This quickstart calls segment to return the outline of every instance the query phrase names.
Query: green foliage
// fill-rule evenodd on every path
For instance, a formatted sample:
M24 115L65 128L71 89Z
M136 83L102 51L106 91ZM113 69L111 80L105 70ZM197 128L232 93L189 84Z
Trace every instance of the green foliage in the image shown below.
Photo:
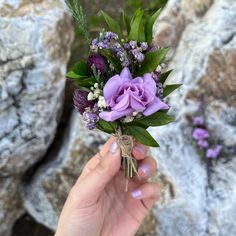
M145 55L145 59L141 66L141 67L138 71L138 75L142 75L149 72L154 71L157 67L157 66L161 64L165 58L165 57L169 50L168 48L164 48L157 51L151 52L150 52Z
M138 9L135 13L131 21L130 26L130 30L128 38L129 40L140 41L145 41L145 37L143 25L143 19L144 11L140 9Z
M171 94L171 93L183 85L181 84L169 84L171 85L166 85L164 89L164 97L166 97Z
M88 28L86 15L84 13L83 7L80 5L79 0L65 0L65 4L66 3L74 18L77 20L78 24L78 28L80 32L85 38L88 41L90 41L89 36L89 32Z
M161 74L160 78L160 82L163 84L164 84L169 76L173 70L170 70L166 72Z
M102 131L103 131L110 134L112 133L116 133L115 132L118 127L118 123L116 122L107 122L101 119L100 118L96 126L96 127Z
M161 12L161 9L158 10L158 11L149 18L146 24L145 30L146 28L146 35L147 41L150 45L152 43L153 37L153 26L154 24Z
M147 146L154 147L159 147L159 145L156 141L149 133L146 129L139 126L128 126L127 130L127 134L133 136L136 140L142 144L143 144Z
M118 22L112 18L107 14L103 11L101 11L101 13L105 20L109 28L112 32L116 32L121 38L122 35L120 26Z
M123 24L126 30L126 31L128 35L130 31L130 21L128 16L123 9L122 14Z
M146 127L154 126L152 127L154 127L166 125L176 120L171 116L165 113L161 112L157 112L151 115L152 116L145 117L138 119L133 122L133 125L140 125Z
M104 50L100 50L100 52L103 56L107 58L107 59L112 65L117 73L121 73L120 72L122 69L121 63L109 50L103 49Z

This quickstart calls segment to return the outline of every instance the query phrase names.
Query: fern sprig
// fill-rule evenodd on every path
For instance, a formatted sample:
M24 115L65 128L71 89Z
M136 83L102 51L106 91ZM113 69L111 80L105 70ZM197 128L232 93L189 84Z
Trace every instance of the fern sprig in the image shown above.
M90 40L89 31L88 29L87 18L85 14L82 6L80 5L79 0L65 0L65 2L67 6L71 12L74 18L76 19L78 23L78 27L80 32L85 38L89 43Z

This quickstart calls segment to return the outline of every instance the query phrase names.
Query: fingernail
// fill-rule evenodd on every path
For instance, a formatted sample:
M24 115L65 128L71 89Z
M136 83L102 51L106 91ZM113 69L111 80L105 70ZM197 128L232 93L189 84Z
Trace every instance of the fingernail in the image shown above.
M114 141L112 145L110 147L110 152L114 154L114 152L115 154L118 149L118 146L116 141Z
M150 167L146 164L144 164L140 166L139 169L147 176L148 176L150 172Z
M142 194L140 190L138 189L134 190L133 190L131 194L132 194L133 198L139 199L140 198Z
M135 147L136 151L137 151L143 154L146 154L146 150L147 150L145 146L141 144L137 144Z

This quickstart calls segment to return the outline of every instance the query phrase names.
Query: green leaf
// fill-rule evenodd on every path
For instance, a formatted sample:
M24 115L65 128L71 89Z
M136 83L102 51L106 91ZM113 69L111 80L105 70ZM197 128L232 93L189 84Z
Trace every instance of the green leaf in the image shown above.
M164 97L166 97L174 91L181 86L183 85L181 84L172 84L170 85L166 85L164 89Z
M97 123L97 128L105 132L110 134L111 133L115 133L116 130L118 126L119 125L115 122L106 122L105 120L99 119L99 121Z
M126 29L128 35L129 35L130 29L130 24L128 15L124 12L124 9L122 12L123 23Z
M145 29L146 27L146 35L147 41L149 44L149 46L152 42L153 38L153 26L155 22L160 14L162 9L158 9L160 10L157 10L157 12L151 16L148 20Z
M147 145L145 146L155 147L159 147L159 145L156 141L149 133L147 130L141 127L137 126L129 126L127 130L127 134L133 136L136 140L142 144Z
M173 70L170 70L166 72L162 74L161 74L160 78L160 82L163 84L164 84L169 76Z
M87 68L87 64L84 62L82 61L74 65L70 71L65 75L68 77L74 79L83 78L87 78L89 76L88 73Z
M95 84L96 83L96 79L93 77L89 78L81 79L74 79L75 82L77 86L82 87L89 88Z
M121 29L119 23L115 20L112 18L107 14L103 11L101 11L101 13L105 20L108 26L112 32L114 32L118 33L118 34L121 38L122 34Z
M130 27L131 28L128 38L130 40L139 41L140 37L141 29L142 25L142 21L144 13L144 11L140 9L138 9L135 13L135 14L131 22Z
M165 57L169 50L168 48L163 48L161 49L153 52L149 52L145 55L145 59L141 66L141 67L138 72L138 75L142 75L146 73L155 71L155 70L157 67L159 65L164 61Z
M109 50L103 49L104 50L100 50L100 52L103 56L107 58L110 63L112 64L116 71L116 72L120 73L120 72L122 69L121 63L119 59L114 56Z
M159 112L157 112L151 115L150 116L135 120L132 124L137 125L142 125L147 127L152 126L154 126L153 127L166 125L174 121L175 120L174 117L171 116L165 113Z

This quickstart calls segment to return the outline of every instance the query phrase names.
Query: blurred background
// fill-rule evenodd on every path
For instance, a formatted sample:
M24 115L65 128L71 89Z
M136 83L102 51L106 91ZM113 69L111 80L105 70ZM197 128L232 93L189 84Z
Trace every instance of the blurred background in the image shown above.
M88 24L94 35L105 26L99 14L100 8L118 19L123 8L130 16L140 6L151 13L162 7L163 11L153 29L154 40L157 45L171 47L167 60L167 67L174 70L167 83L183 83L182 88L169 96L168 101L171 105L171 111L177 121L169 126L151 129L152 135L160 142L161 148L150 150L158 162L159 174L154 181L167 180L171 187L165 189L163 202L157 204L145 221L137 235L142 236L206 236L236 236L235 220L236 214L236 63L236 0L154 0L146 1L80 0L88 17ZM86 162L106 140L108 136L99 132L87 132L80 117L73 109L73 94L75 87L72 81L65 79L66 71L76 62L88 56L88 46L78 31L62 0L0 0L0 236L53 236L59 215L67 195ZM222 152L216 159L209 159L202 157L192 139L192 125L188 117L199 112L199 107L203 107L207 127L210 131L212 140L222 146Z

